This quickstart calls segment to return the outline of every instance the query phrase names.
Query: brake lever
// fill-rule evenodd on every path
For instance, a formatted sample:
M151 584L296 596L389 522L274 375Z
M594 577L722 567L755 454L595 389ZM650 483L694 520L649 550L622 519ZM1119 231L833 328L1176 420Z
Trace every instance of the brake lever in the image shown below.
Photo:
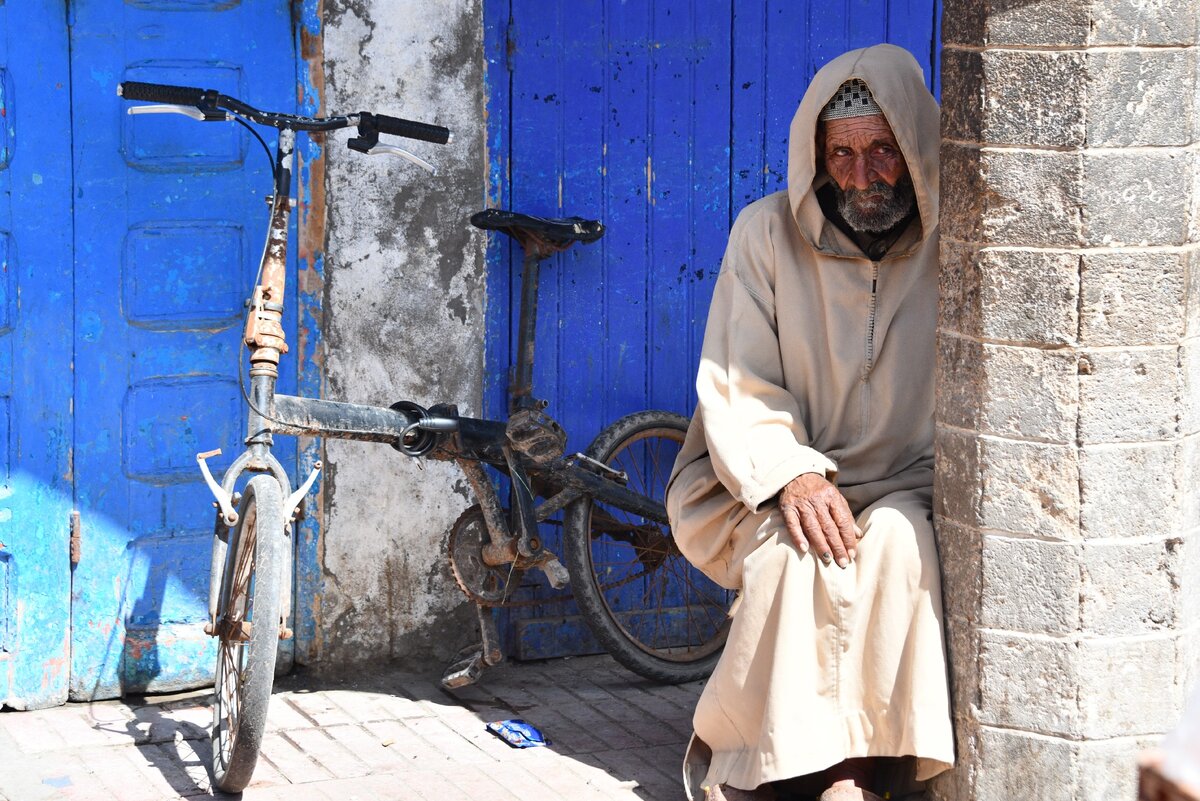
M198 121L229 121L233 119L232 115L227 112L214 112L206 113L193 106L169 104L151 104L147 105L130 106L126 112L131 115L177 113Z
M374 145L370 149L363 151L366 155L376 156L379 155L391 155L401 157L426 170L432 175L437 175L437 168L432 164L404 149L393 145L379 143Z

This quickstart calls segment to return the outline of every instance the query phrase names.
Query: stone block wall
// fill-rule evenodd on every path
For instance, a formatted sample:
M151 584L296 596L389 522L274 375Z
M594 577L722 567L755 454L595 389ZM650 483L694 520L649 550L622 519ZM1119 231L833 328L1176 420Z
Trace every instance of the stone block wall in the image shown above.
M1136 798L1134 758L1175 724L1200 657L1200 288L1195 285L1200 262L1200 82L1197 11L1194 0L946 0L943 20L942 275L939 344L935 514L943 567L959 766L935 784L941 799L1075 801Z

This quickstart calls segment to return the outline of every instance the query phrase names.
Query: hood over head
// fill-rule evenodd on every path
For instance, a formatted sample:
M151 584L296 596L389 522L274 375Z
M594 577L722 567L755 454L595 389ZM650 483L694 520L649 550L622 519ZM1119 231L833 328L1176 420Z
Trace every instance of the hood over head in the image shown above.
M940 111L936 101L925 85L923 71L912 55L902 48L885 43L845 53L827 64L814 76L791 123L789 148L788 191L791 209L802 233L815 248L824 249L828 239L824 234L827 222L816 197L816 188L829 180L816 148L818 118L823 108L845 81L856 77L865 82L892 129L908 167L914 187L922 230L918 242L924 240L938 225L938 166L940 143Z

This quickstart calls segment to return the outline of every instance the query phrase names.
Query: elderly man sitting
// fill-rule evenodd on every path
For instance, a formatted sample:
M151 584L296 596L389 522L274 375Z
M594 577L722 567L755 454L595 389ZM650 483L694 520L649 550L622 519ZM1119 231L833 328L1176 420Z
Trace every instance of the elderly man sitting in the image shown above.
M953 763L938 560L931 523L934 340L937 302L939 110L913 57L898 47L880 45L839 56L816 74L791 124L787 190L747 206L733 226L713 297L697 380L699 403L668 489L667 504L678 543L687 558L722 586L741 590L725 651L698 704L684 771L690 799L774 798L780 782L802 776L826 801L879 798L882 758L908 757L918 781L945 770Z

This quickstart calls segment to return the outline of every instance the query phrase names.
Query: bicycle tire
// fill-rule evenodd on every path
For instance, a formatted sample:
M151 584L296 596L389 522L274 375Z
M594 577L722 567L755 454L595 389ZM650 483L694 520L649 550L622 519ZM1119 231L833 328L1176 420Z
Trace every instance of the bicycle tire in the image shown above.
M232 531L223 575L218 616L218 652L214 693L214 721L212 733L212 769L215 785L225 792L238 793L251 781L265 729L279 640L280 595L288 538L284 536L285 526L281 486L274 477L262 474L249 480L239 504L239 521ZM247 638L242 624L250 624Z
M584 496L569 504L564 515L564 552L575 598L581 613L597 640L623 666L652 681L672 684L705 678L713 671L729 631L729 609L735 594L718 586L685 560L673 540L668 527ZM601 432L587 449L586 455L629 475L628 487L650 497L662 499L673 463L688 427L689 419L671 412L650 409L620 418Z

